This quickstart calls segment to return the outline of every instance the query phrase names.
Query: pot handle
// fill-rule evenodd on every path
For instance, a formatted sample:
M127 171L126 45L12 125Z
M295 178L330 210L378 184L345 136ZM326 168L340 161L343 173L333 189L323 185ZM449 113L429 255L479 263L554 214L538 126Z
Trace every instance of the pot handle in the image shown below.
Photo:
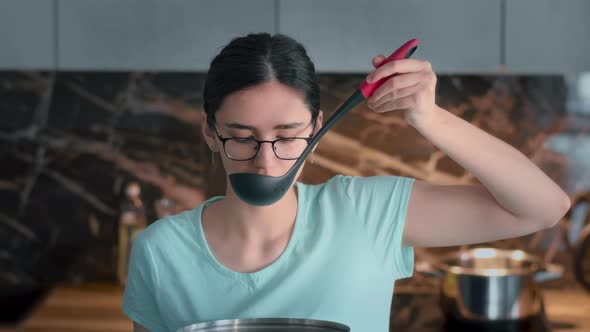
M559 279L563 276L563 270L564 270L562 265L554 264L545 264L543 268L539 271L534 274L533 279L537 282L542 282Z
M415 263L415 271L426 276L438 278L443 278L445 274L441 271L434 268L431 263L430 263L426 261L420 261Z

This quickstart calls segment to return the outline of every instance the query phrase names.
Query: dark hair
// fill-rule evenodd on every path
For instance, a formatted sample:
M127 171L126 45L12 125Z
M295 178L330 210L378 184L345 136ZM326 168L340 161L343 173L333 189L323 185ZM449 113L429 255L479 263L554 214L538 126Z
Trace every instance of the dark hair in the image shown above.
M267 33L258 33L236 38L230 41L212 61L206 79L203 93L204 107L209 125L215 123L215 114L223 102L224 98L236 91L269 81L275 80L303 92L305 98L305 102L312 114L312 119L316 119L319 112L319 88L316 78L315 67L308 56L304 46L290 37L280 34L271 35Z

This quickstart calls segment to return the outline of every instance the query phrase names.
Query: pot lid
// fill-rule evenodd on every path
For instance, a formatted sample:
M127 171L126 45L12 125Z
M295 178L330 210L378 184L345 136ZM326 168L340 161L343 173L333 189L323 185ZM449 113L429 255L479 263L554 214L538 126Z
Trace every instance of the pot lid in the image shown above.
M490 276L523 275L532 274L541 269L543 265L542 261L535 256L520 250L510 250L491 248L474 248L453 253L442 258L442 268L448 272L459 274Z

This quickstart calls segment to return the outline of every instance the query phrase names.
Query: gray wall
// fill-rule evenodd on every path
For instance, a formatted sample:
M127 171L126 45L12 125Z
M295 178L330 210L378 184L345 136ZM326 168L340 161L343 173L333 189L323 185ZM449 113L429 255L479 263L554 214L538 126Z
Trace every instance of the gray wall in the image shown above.
M21 0L0 0L0 69L51 69L56 67L55 32L55 14L53 1Z
M590 70L590 38L586 35L590 30L590 0L557 0L449 0L445 1L425 0L402 1L398 0L250 0L246 1L228 0L54 0L50 1L22 0L0 0L0 69L205 71L211 59L231 37L261 31L286 33L303 42L321 72L366 72L371 69L370 58L379 53L388 55L409 38L420 38L421 46L415 57L430 60L438 73L570 73Z

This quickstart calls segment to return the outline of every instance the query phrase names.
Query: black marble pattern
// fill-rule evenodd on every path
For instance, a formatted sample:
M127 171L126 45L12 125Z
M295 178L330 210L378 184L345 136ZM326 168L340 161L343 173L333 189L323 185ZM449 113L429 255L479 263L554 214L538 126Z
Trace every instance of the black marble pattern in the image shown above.
M173 210L177 212L195 206L211 195L224 193L224 180L220 165L214 163L200 135L204 73L84 72L19 72L0 72L0 266L0 285L40 284L57 280L73 282L115 280L117 225L122 186L133 179L141 182L149 220L154 222L161 213L156 207L160 199L165 198L174 203ZM590 130L590 118L570 114L566 108L567 84L561 76L444 76L439 76L437 96L439 105L513 145L531 158L571 195L590 189L590 181L580 183L571 172L589 171L590 162L579 155L569 155L562 140L587 134ZM400 114L375 114L362 105L345 117L320 142L314 161L306 166L302 181L312 183L323 181L338 173L365 175L382 174L404 175L441 183L473 183L477 180L404 123ZM324 74L319 77L322 94L322 108L328 117L359 85L365 75ZM557 228L539 235L495 243L499 246L526 248L541 254L550 254L552 259L568 258L568 252L559 245L552 252L551 245L560 240ZM423 281L417 277L410 280L420 285Z

